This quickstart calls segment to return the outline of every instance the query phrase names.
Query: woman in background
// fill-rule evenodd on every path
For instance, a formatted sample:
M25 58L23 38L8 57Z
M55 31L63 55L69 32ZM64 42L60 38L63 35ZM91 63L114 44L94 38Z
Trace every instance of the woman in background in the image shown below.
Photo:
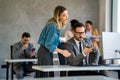
M86 29L85 32L86 33L86 37L91 39L92 42L94 47L97 49L98 49L100 55L99 40L100 42L99 38L92 38L92 39L89 37L94 36L99 36L99 32L98 29L93 27L93 25L92 21L88 20L85 22ZM104 64L104 62L102 57L101 54L99 60L98 64ZM90 54L91 58L90 57L91 61L94 57L94 54Z
M86 28L85 33L86 33L86 37L88 37L88 38L92 36L99 36L98 29L95 28L91 25L93 25L92 21L88 20L88 22L87 20L85 24ZM98 49L99 49L98 42L99 44L99 39L97 38L93 39L92 40L93 46Z

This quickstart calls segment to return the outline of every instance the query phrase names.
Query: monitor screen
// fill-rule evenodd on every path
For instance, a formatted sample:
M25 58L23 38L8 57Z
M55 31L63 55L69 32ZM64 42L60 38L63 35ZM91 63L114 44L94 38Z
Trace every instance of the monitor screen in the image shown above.
M102 47L103 59L120 59L120 33L116 32L102 32Z

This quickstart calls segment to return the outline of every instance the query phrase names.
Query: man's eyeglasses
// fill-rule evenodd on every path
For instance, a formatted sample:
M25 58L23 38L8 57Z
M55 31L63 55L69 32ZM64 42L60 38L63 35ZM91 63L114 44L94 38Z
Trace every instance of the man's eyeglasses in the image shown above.
M78 35L82 35L86 33L84 32L76 32L76 31L74 32Z

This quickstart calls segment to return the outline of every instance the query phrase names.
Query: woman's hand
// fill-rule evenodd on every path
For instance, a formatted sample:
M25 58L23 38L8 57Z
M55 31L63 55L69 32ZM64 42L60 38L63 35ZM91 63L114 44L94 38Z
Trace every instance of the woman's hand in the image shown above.
M57 48L56 47L55 52L57 52L61 54L66 57L70 57L71 56L71 52L70 54L68 50L64 50Z
M70 54L68 50L63 50L62 54L64 55L62 56L69 57L71 56L71 52Z
M94 40L92 41L99 42L99 39L92 39Z

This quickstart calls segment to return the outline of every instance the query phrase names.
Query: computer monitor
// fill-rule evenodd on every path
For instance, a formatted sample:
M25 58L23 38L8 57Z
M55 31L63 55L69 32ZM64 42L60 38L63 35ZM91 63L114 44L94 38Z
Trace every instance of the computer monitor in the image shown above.
M103 59L107 60L108 59L120 59L120 33L116 32L102 32L102 47Z

